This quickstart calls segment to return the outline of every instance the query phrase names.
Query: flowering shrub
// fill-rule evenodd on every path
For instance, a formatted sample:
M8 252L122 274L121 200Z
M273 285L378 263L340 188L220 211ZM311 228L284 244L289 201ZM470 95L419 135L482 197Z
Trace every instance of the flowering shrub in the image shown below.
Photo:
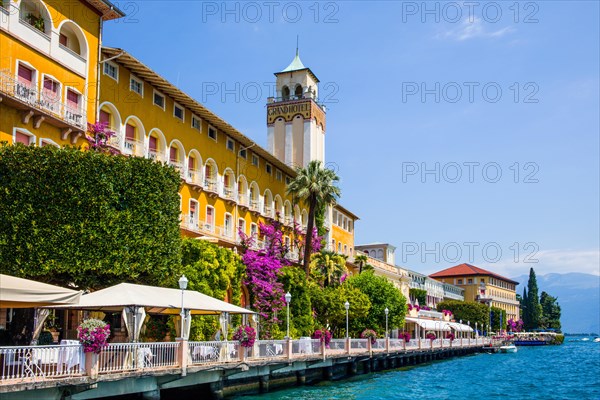
M448 340L453 341L455 338L455 336L453 332L451 332L446 335L446 339L450 339Z
M411 338L411 336L410 332L401 332L399 335L399 339L403 339L406 341L404 342L409 342Z
M451 316L453 314L452 311L448 310L442 310L443 315L446 316Z
M315 339L319 339L324 343L326 348L329 348L329 346L332 336L330 331L325 329L323 330L317 330L313 333L312 338Z
M408 306L408 311L412 311L414 308L417 312L421 310L421 307L418 305L414 305L414 306L410 304L406 305Z
M78 334L78 338L86 353L92 352L98 354L102 351L103 348L108 346L107 341L110 335L110 326L103 321L96 319L86 319L77 327Z
M361 338L366 339L370 339L371 343L371 344L375 344L377 338L377 334L374 330L370 329L366 329L360 334Z
M431 340L432 341L436 339L436 334L432 332L427 332L426 337L426 338Z
M94 151L101 152L107 152L113 154L119 154L115 149L113 149L109 146L109 142L112 137L116 135L116 133L108 129L108 124L104 122L97 122L94 124L88 123L87 133L85 137L89 144L89 148Z
M523 328L523 321L524 320L520 319L517 321L512 320L514 319L509 319L507 322L507 324L509 331L516 332L520 332Z
M253 346L256 338L256 333L255 329L250 326L239 326L236 330L233 336L233 339L238 341L242 347L248 348Z

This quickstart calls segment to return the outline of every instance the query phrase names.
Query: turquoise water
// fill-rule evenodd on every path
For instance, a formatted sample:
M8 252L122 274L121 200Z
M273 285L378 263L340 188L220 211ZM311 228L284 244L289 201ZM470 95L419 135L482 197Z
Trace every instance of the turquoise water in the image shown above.
M578 338L567 338L562 346L520 347L516 354L481 354L434 362L413 367L361 376L353 379L334 382L325 382L314 385L284 390L258 396L242 396L238 400L289 400L312 399L316 400L329 399L412 399L463 399L467 398L492 399L589 399L600 400L600 343L582 341Z

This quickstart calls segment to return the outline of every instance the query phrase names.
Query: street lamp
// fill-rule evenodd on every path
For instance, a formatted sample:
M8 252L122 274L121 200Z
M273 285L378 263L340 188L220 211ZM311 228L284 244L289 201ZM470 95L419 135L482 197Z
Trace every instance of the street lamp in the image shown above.
M348 313L350 305L348 301L346 301L344 305L346 312L346 338L349 338L349 313Z
M386 322L386 327L385 329L386 333L385 337L388 338L388 319L389 309L386 307L384 311L385 312Z
M289 307L291 300L292 296L288 291L285 295L285 299L287 307L287 336L288 340L290 337L289 326L290 316Z
M186 275L182 275L178 282L182 293L181 296L181 335L180 335L183 340L184 336L184 320L185 316L184 305L184 292L187 288L188 280L185 276Z

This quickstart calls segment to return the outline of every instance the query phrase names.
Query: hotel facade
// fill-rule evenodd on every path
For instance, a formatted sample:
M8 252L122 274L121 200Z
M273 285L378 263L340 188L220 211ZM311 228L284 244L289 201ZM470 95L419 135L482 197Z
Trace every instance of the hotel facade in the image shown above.
M287 195L286 186L295 176L295 168L314 160L325 161L326 110L318 99L318 80L312 71L303 65L298 54L287 68L275 74L277 95L268 99L266 114L268 149L263 148L124 50L102 46L102 21L123 17L123 13L108 1L94 0L85 1L21 0L1 3L0 14L0 141L41 146L87 145L85 138L88 123L103 122L116 134L109 144L122 155L149 158L175 167L181 175L181 232L183 236L203 238L233 249L240 243L240 233L257 236L256 247L263 246L259 233L259 224L277 220L287 227L284 240L291 248L290 259L298 260L298 249L293 249L293 226L305 231L308 217L308 206ZM339 204L328 209L325 216L326 240L329 249L351 257L354 252L354 226L359 217Z
M450 284L464 289L464 300L480 302L487 305L500 308L506 312L507 319L519 320L519 303L516 297L516 286L519 283L490 271L468 264L461 264L432 274L429 277L446 284Z

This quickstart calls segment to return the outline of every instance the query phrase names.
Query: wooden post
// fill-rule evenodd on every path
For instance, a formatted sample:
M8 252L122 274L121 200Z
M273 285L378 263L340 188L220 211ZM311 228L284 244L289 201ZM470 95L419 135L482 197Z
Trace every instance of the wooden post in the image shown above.
M390 342L389 337L386 337L386 353L389 353L390 347Z
M346 354L350 354L350 339L348 336L346 339Z

